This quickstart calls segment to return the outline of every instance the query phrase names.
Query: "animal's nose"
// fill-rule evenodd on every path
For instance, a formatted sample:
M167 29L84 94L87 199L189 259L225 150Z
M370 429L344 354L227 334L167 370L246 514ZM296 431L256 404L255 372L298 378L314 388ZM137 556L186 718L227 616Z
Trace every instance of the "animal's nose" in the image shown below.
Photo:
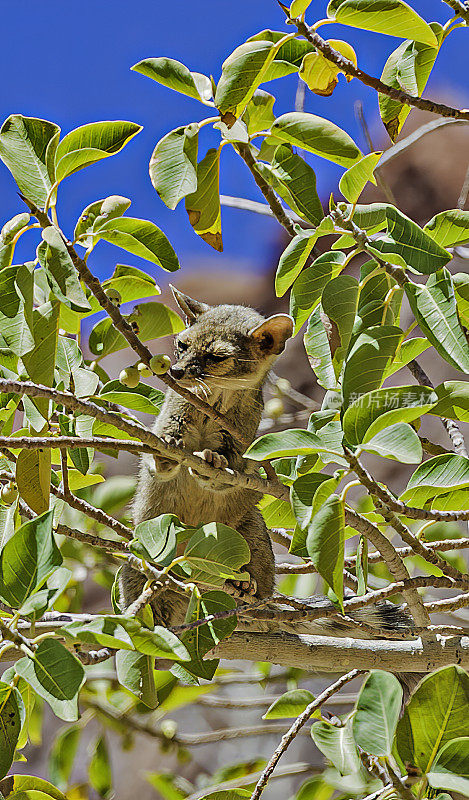
M185 371L183 367L176 365L175 365L171 367L169 371L171 376L172 377L177 380L182 378L184 375Z

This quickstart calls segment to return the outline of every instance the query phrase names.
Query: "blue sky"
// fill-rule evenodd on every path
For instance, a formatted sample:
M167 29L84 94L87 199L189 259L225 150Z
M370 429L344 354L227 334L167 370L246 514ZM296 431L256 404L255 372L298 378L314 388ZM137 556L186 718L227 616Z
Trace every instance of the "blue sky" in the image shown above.
M170 3L153 0L83 0L74 4L62 0L26 1L2 4L3 32L0 54L0 120L12 113L48 118L59 124L65 132L87 122L105 119L127 119L143 124L144 130L119 154L72 176L61 187L59 201L60 222L68 234L81 210L92 201L111 194L121 194L133 200L128 214L151 219L165 231L185 267L206 262L211 267L255 264L260 270L268 265L277 222L226 208L223 213L224 254L218 255L191 231L182 202L175 212L169 211L155 194L148 177L148 161L156 141L172 128L213 114L202 105L129 70L131 65L145 57L167 55L182 61L191 69L219 77L222 60L240 43L263 28L284 29L284 17L275 0L190 0L174 0ZM354 80L347 86L342 79L332 98L321 98L307 92L305 110L330 118L348 130L360 146L366 147L353 116L354 100L361 98L378 143L381 131L375 94ZM469 107L469 90L467 84L467 31L457 30L442 51L425 94ZM397 39L341 26L329 26L320 31L329 38L346 38L357 49L360 66L378 76L389 53L401 42ZM243 163L225 148L222 160L221 192L262 200ZM0 163L1 224L22 209L14 182L6 168ZM137 260L104 243L100 243L93 255L93 269L102 277L109 275L116 260L139 265ZM293 107L297 78L291 77L265 85L278 98L274 109L278 116ZM311 162L317 173L319 191L325 198L334 187L342 171L326 161L313 157ZM450 9L440 0L414 0L413 7L429 21L449 19ZM25 234L18 257L31 258L33 234ZM317 18L325 15L325 1L312 0ZM140 264L166 282L157 267ZM212 143L209 130L203 129L207 147Z

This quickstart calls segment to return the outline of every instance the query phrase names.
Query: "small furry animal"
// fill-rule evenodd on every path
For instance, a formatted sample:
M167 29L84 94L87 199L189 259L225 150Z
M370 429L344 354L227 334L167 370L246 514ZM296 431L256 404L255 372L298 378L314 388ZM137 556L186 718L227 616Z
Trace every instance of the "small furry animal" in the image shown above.
M263 407L262 387L269 371L293 331L293 320L286 314L276 314L266 319L250 307L230 305L211 306L193 299L171 286L175 300L185 315L187 326L175 339L176 362L169 371L173 378L203 398L235 424L244 440L253 442L259 424ZM257 492L228 485L212 484L210 480L166 458L144 456L133 508L134 524L172 512L187 526L198 526L215 521L233 527L245 538L252 557L244 568L250 575L250 582L234 584L234 592L242 596L269 597L274 589L274 557L270 539L263 517L255 505L261 497ZM189 402L175 392L168 390L162 410L153 427L155 433L171 445L183 445L211 465L249 472L255 467L241 456L247 447L223 429L219 423L202 414ZM376 628L410 632L411 618L396 605L385 601L353 612L351 616ZM153 603L155 623L167 626L178 625L184 622L188 599L170 590L165 590ZM370 638L343 620L325 618L311 622L281 625L288 632ZM122 572L121 591L126 609L139 595L144 585L144 577L126 564ZM271 625L252 621L239 625L256 631L269 630ZM309 598L310 605L329 608L333 605L324 598Z
M293 321L287 314L276 314L266 319L252 308L232 305L211 306L193 299L171 286L174 297L184 314L187 326L175 339L176 361L169 373L180 385L193 391L226 416L239 430L244 441L253 442L259 424L263 407L262 386L275 360L293 331ZM242 593L262 598L271 595L274 587L274 559L270 538L263 518L256 505L261 496L254 491L227 485L213 485L210 480L175 462L164 458L145 456L142 461L139 481L133 508L133 517L136 524L164 513L174 513L185 525L198 526L214 521L233 527L245 538L252 558L245 568L251 580L235 587ZM152 430L169 444L183 445L211 465L249 472L255 468L242 458L246 446L176 393L168 389L162 409ZM187 599L166 590L153 604L157 624L180 625L184 620ZM127 566L122 573L121 588L126 608L141 593L144 578Z

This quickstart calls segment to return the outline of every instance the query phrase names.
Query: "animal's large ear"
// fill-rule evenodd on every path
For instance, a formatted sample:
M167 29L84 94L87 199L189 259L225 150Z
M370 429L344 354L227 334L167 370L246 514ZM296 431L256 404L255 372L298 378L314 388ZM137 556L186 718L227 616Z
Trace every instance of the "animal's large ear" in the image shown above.
M249 335L255 339L259 344L262 350L269 354L280 354L284 349L286 340L292 336L294 325L292 317L285 314L275 314L250 330Z
M186 324L190 326L196 322L198 317L210 309L208 304L200 302L181 292L172 285L169 285L175 300L184 314L186 322Z

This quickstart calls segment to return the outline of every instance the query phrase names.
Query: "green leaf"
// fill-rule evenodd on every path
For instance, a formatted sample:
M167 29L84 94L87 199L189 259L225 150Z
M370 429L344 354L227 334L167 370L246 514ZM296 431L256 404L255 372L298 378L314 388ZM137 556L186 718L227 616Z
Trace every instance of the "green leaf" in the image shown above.
M9 117L3 124L0 130L0 157L11 172L21 192L30 200L40 207L44 206L55 178L53 165L55 152L60 134L60 127L48 121L16 114Z
M48 512L30 521L24 523L6 543L0 555L0 581L2 597L6 603L14 608L19 608L32 593L41 587L56 568L62 564L62 557L55 543L52 531L52 512Z
M133 694L143 703L149 708L154 709L158 704L158 699L155 685L153 664L154 660L152 657L134 651L118 650L115 657L117 676L120 684Z
M10 266L12 262L15 248L15 240L17 236L28 224L31 216L27 213L22 213L15 216L10 220L4 224L0 232L0 269Z
M358 204L352 214L352 218L356 225L371 234L379 231L386 227L387 221L387 209L390 208L389 204L381 203L372 203L374 204L364 205ZM348 215L352 212L353 207L349 206L347 210Z
M239 571L250 562L251 555L246 540L235 530L221 523L214 522L205 525L193 534L186 547L184 554L184 559L191 568L191 579L214 586L222 586L227 579L247 580L247 577L240 577L247 574Z
M458 209L451 209L440 213L434 216L425 226L423 230L429 235L442 247L446 248L464 244L469 241L469 211L465 211Z
M277 118L271 129L271 133L280 139L301 148L348 168L361 159L363 155L348 134L333 123L316 115L300 112L289 112Z
M40 642L32 657L21 658L15 665L16 672L47 702L58 717L66 721L74 721L78 719L78 693L85 680L84 669L80 662L57 639L47 638Z
M13 761L16 747L20 733L25 717L25 710L21 695L17 688L12 686L0 680L0 778L4 777L8 771Z
M77 312L90 311L91 307L81 287L74 265L61 236L55 227L49 226L42 231L43 241L37 249L37 255L40 263L44 270L51 289L55 296L68 307Z
M80 739L81 731L80 726L69 726L71 727L62 728L54 740L49 757L49 775L54 783L58 785L61 789L66 789L71 775L75 757Z
M295 322L294 336L296 335L319 301L326 284L339 273L345 263L345 253L329 251L324 253L302 271L293 284L290 295L290 314Z
M434 273L450 261L451 255L422 230L418 225L392 206L388 206L386 210L387 224L387 236L373 241L373 247L383 254L398 254L403 258L404 262L421 273L428 274Z
M461 507L456 506L456 510L461 510L462 504L465 508L469 508L469 459L455 454L449 453L430 458L423 464L419 466L411 476L406 487L400 499L405 502L410 502L414 505L421 508L430 501L432 507L438 508L437 495L446 495L449 491L453 496L455 504L461 503ZM445 507L451 508L451 503ZM458 491L464 489L464 492Z
M170 308L159 302L146 302L135 306L133 312L125 318L137 329L140 340L145 341L176 333L184 329L184 325L180 317ZM113 327L112 322L109 318L105 318L97 323L90 333L89 348L93 354L103 356L122 349L128 346L127 340Z
M343 570L344 554L345 524L344 505L336 494L327 498L322 507L314 516L308 528L308 533L306 539L306 549L311 560L319 573L334 592L342 606L343 588Z
M344 173L339 183L339 189L345 198L351 203L356 203L367 183L370 182L376 185L376 180L374 177L374 171L382 154L382 151L371 153L365 156Z
M163 201L170 209L174 209L182 198L189 194L194 193L197 189L197 163L198 135L199 127L195 122L186 126L182 126L166 134L157 144L151 156L149 168L151 183Z
M436 37L429 25L406 3L401 0L375 0L370 4L369 0L346 0L339 5L334 16L338 22L362 29L399 37L412 39L436 48L438 44Z
M412 427L406 423L400 422L391 425L380 431L370 438L362 445L362 449L367 452L382 456L403 463L414 464L419 463L422 459L422 448L419 437Z
M431 346L429 341L420 337L415 337L401 343L396 352L394 359L387 366L384 376L386 379L405 366L411 361L415 359Z
M121 405L127 408L144 413L156 415L160 412L162 403L164 399L164 394L155 388L141 382L133 390L126 387L118 380L113 380L105 384L100 391L99 397Z
M10 800L51 800L68 800L58 789L48 782L35 776L23 775L18 774L4 778L0 783L0 790L4 796Z
M264 82L280 78L298 71L305 55L315 50L314 46L305 40L295 38L287 41L283 44L275 55L273 60L269 65L263 77ZM266 29L248 39L249 42L254 41L268 41L276 43L281 39L285 37L285 32L275 31Z
M430 771L427 776L430 786L436 788L442 788L457 792L467 796L469 792L469 736L455 738L449 742L439 751Z
M227 113L237 119L243 112L255 91L264 80L268 68L279 49L280 45L271 41L251 40L237 47L231 55L222 64L222 74L217 86L214 102L223 118Z
M88 768L88 775L90 783L100 797L109 798L112 790L112 780L111 767L105 739L102 734L97 740L94 746L93 753Z
M316 722L312 725L311 732L313 740L321 752L331 761L341 774L348 775L358 772L361 766L356 745L354 741L352 729L352 720L349 718L343 727L337 727L325 721Z
M290 7L290 16L292 19L298 17L304 13L311 3L312 0L293 0Z
M399 754L403 761L417 766L424 774L430 771L439 751L449 742L456 738L469 736L469 718L467 711L469 700L469 675L460 666L452 665L437 670L423 679L412 696L397 727L396 741Z
M297 718L314 699L314 695L310 691L303 689L296 689L287 692L278 697L269 707L262 718L265 719L274 719ZM312 715L316 717L320 716L320 712L318 708Z
M357 279L348 275L340 275L329 282L323 290L322 299L322 307L326 315L336 324L340 342L335 351L333 361L336 376L339 375L342 363L347 353L351 338L354 324L359 294L359 285Z
M267 459L280 458L321 452L324 448L320 439L314 433L300 429L294 429L285 431L270 433L266 434L255 440L245 452L244 457L250 459L257 461L263 461Z
M51 458L51 452L49 448L34 450L21 450L16 461L15 477L20 496L35 513L41 514L49 508L50 492Z
M354 342L348 354L345 365L343 381L344 408L364 394L380 387L387 367L396 352L402 333L399 328L391 326L380 326L370 328L360 333Z
M408 283L404 286L410 306L421 329L440 355L455 368L464 372L469 373L469 346L458 318L456 301L450 272L445 267L429 277L426 286Z
M223 252L223 246L221 230L221 214L219 188L220 149L208 149L205 156L197 166L197 184L195 192L186 196L185 205L189 220L196 233L206 242L219 252Z
M428 387L409 385L411 386L388 387L380 389L361 395L347 408L342 421L344 433L347 440L352 446L368 441L380 431L397 422L411 422L429 411L438 400L438 396L436 392Z
M153 223L149 221L128 217L122 217L109 220L96 231L97 236L129 252L161 267L166 271L176 271L180 266L176 255L170 243L164 233Z
M46 302L34 309L32 319L35 345L33 350L23 355L22 359L24 366L31 381L52 387L54 380L54 373L59 321L59 304L55 299L50 302ZM38 420L37 425L33 426L38 431L42 430L44 423L48 418L50 401L42 398L35 398L32 403L42 416L42 420ZM23 407L25 399L23 396Z
M134 539L131 544L131 550L144 558L154 561L162 566L169 564L175 558L177 545L176 534L181 527L177 517L171 514L164 514L156 518L145 521L138 524L135 529Z
M304 218L316 225L324 218L324 212L316 188L316 176L314 171L306 161L292 151L291 147L282 145L276 148L271 165L274 174L287 190L293 201L293 209Z
M302 233L295 236L289 243L280 258L275 278L275 290L278 297L283 296L288 289L299 275L312 251L318 237L315 231L311 233Z
M108 647L118 649L132 650L134 646L131 638L127 631L122 627L119 616L114 617L107 615L105 616L95 617L92 621L83 623L79 620L63 625L62 632L66 639L76 642L82 642L95 645L99 647Z
M174 59L163 57L157 58L148 58L141 61L131 67L131 69L144 75L167 87L193 98L203 102L211 99L210 80L205 76L196 72L190 72L186 66L180 62Z
M367 753L378 756L391 756L392 747L396 728L399 718L402 700L402 688L397 679L393 674L379 670L372 670L363 684L359 695L353 720L353 734L356 744Z
M430 413L440 417L442 416L467 422L469 422L469 386L467 382L459 381L447 381L434 388L439 400Z
M91 246L95 243L95 238L92 234L103 224L108 220L121 217L131 205L131 201L127 198L120 196L113 195L103 199L95 201L86 207L81 213L76 225L74 232L74 240L80 240L80 244L87 248Z
M418 41L405 41L390 55L386 62L380 79L387 85L398 90L403 90L412 95L421 96L424 90L439 51L443 36L443 29L439 23L434 22L429 24L437 40L438 46L425 44ZM400 103L399 101L384 94L379 94L379 106L381 118L391 139L395 141L412 108L408 105Z
M305 82L311 91L320 96L330 96L338 83L338 75L342 72L345 76L347 81L352 80L352 76L349 75L335 63L326 58L320 51L307 54L303 60L299 73L299 77ZM349 43L339 40L330 39L326 40L326 44L350 61L357 67L357 59L356 54L353 48Z
M249 137L260 131L268 129L274 121L275 117L273 111L273 106L275 101L275 97L269 93L261 89L257 88L247 106L242 118L246 125Z
M310 365L317 377L318 383L326 389L335 389L337 385L337 379L333 364L328 334L325 327L320 308L316 307L310 317L308 324L307 330L304 335L304 341L305 349Z
M34 335L33 310L34 278L34 265L31 261L22 265L6 267L1 270L0 277L1 302L0 309L0 334L3 340L3 345L8 348L17 356L22 357L32 350L35 344Z
M291 496L291 504L297 523L302 530L309 525L314 512L313 506L316 494L323 483L330 481L329 476L315 472L311 472L297 478L293 483L290 490Z
M182 640L191 655L191 661L177 666L172 670L173 674L184 676L186 672L191 676L211 680L218 665L218 659L212 659L204 660L204 656L211 650L223 639L231 635L237 625L236 614L226 618L215 620L183 633ZM236 601L225 592L214 590L212 591L204 592L202 596L197 592L193 593L186 616L186 622L192 622L223 611L233 610L236 606Z
M117 120L91 123L81 126L67 134L60 142L56 150L55 159L56 180L60 181L77 171L121 151L131 138L142 130L142 126L132 122Z

